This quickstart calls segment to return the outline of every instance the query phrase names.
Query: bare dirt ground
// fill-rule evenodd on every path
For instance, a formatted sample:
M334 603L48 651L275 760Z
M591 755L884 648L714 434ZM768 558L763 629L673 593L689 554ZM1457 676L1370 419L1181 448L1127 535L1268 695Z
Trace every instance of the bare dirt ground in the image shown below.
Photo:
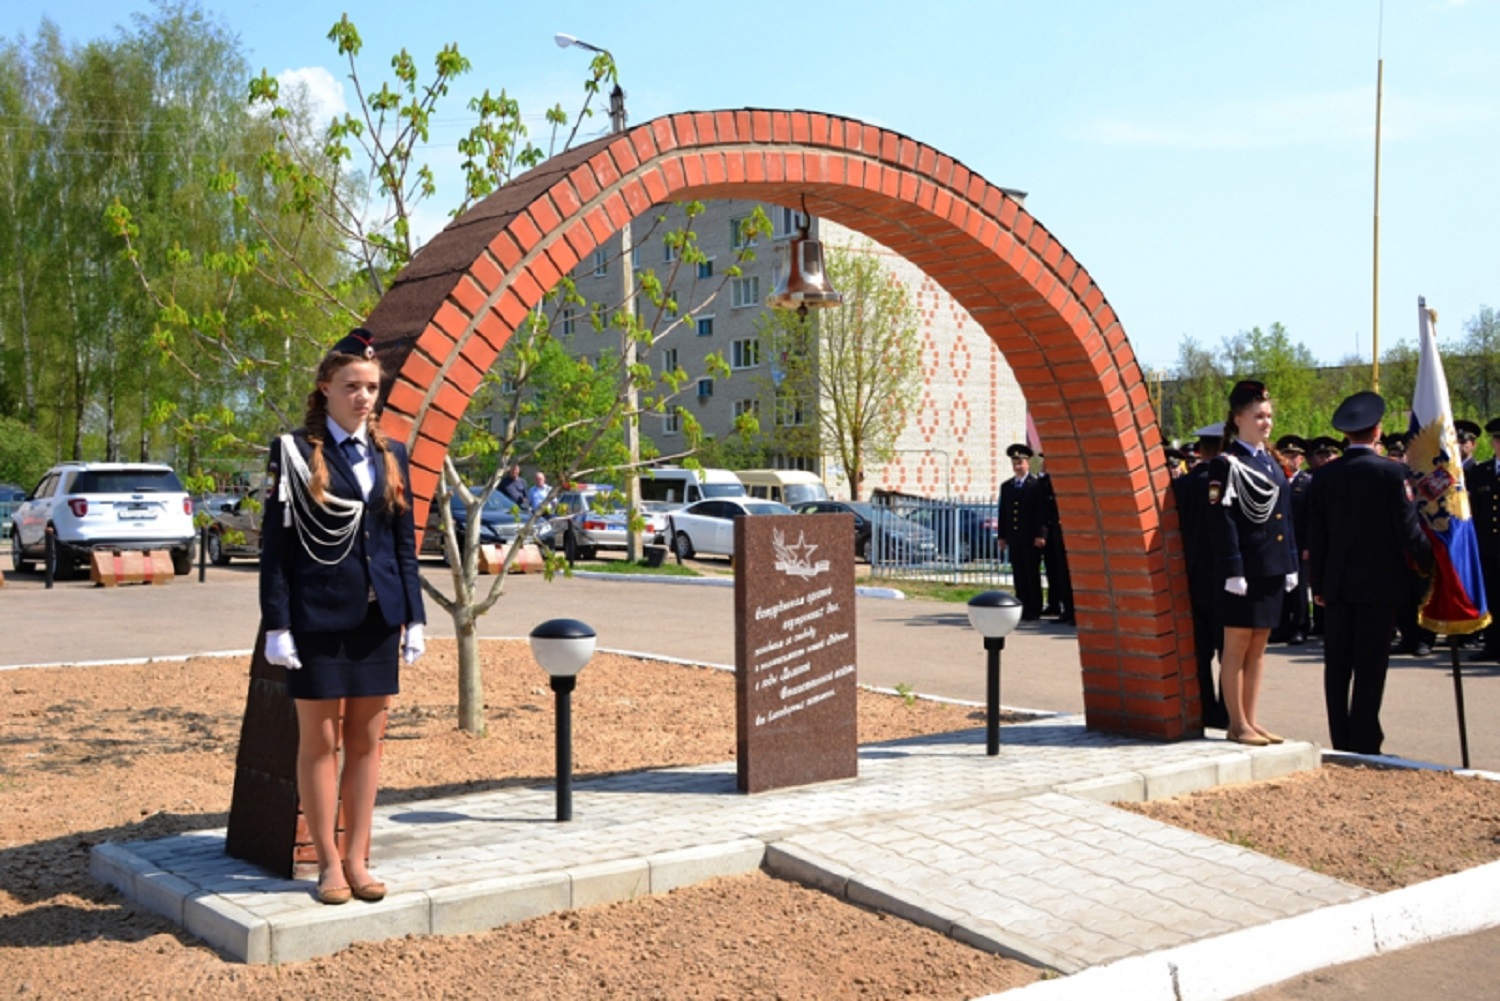
M225 961L197 940L89 878L88 850L104 840L136 840L225 825L247 674L244 660L204 658L182 663L0 672L0 997L152 997L335 998L393 997L624 998L969 998L1032 982L1039 971L965 947L929 931L763 875L727 879L642 900L556 914L474 936L410 939L356 946L334 957L280 967L252 967ZM1316 774L1219 790L1139 810L1379 891L1500 858L1500 784L1433 774L1329 767ZM388 731L382 802L394 803L518 783L551 784L553 744L551 690L522 643L484 644L488 737L474 738L454 728L455 657L452 642L437 641L418 667L406 669ZM599 655L589 664L574 698L576 775L729 760L735 752L733 678L724 672ZM860 740L868 742L983 725L974 709L861 692Z

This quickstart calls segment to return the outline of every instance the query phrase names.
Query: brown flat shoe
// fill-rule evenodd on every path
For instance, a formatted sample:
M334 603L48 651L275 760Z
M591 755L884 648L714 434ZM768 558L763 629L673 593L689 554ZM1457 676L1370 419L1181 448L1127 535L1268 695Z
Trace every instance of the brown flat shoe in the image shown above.
M361 900L370 902L382 900L387 894L387 888L384 883L376 881L360 884L356 884L350 877L346 866L345 875L350 883L349 889L353 896Z
M320 903L327 905L339 905L347 903L352 899L353 891L349 885L325 888L320 884L316 891L316 896Z
M1263 730L1257 730L1258 734L1271 744L1281 744L1285 742L1285 738L1269 731Z
M1236 735L1232 733L1227 733L1226 737L1229 741L1249 746L1267 746L1271 744L1271 741L1265 737L1253 731L1243 735Z

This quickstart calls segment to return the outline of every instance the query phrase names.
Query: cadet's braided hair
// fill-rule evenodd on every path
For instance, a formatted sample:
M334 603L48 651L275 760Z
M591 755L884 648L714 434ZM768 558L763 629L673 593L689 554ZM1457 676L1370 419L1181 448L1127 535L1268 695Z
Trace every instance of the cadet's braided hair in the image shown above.
M320 364L316 376L316 385L307 398L304 425L307 438L312 448L309 464L310 473L309 488L314 499L321 504L326 497L329 479L324 453L324 444L328 437L326 398L320 386L331 381L338 371L349 363L365 360L357 356L339 353L329 353ZM388 442L372 414L366 420L367 434L372 445L381 454L385 475L385 486L381 501L388 510L397 514L403 513L408 505L403 478L395 456L388 447Z

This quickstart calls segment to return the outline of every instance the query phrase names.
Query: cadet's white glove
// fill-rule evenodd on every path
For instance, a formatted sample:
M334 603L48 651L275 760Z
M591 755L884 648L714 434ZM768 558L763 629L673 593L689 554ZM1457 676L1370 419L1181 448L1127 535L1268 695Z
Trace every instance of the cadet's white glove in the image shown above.
M266 635L266 659L272 664L291 670L301 669L302 665L298 656L295 643L289 629L269 630Z
M1299 574L1295 572L1285 575L1284 591L1289 593L1293 591L1297 588L1299 581Z
M1227 579L1225 583L1225 590L1230 593L1237 596L1246 596L1248 589L1247 579L1242 576L1235 576Z
M412 665L420 658L425 651L424 627L422 623L414 623L406 625L405 634L402 644L402 655L406 665Z

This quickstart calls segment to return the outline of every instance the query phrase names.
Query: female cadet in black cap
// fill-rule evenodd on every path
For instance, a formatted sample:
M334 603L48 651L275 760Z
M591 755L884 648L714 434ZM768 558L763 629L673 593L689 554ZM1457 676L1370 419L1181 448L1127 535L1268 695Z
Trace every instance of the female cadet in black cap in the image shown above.
M418 576L407 458L404 446L383 436L374 419L382 372L368 330L357 329L337 343L317 368L315 389L308 396L303 426L271 443L259 594L269 662L287 668L287 690L295 700L299 734L297 770L299 796L319 865L318 900L328 904L381 899L387 890L367 869L383 729L390 696L398 694L398 654L411 664L422 654L425 615ZM335 828L340 801L345 828L342 845L336 841ZM344 763L341 779L337 762L341 734Z
M1224 430L1225 450L1211 465L1207 487L1214 528L1216 576L1222 583L1215 610L1224 633L1220 683L1229 720L1228 739L1260 747L1283 739L1257 724L1256 714L1267 640L1281 613L1284 593L1297 587L1299 566L1286 475L1266 447L1273 424L1271 400L1263 383L1248 380L1237 383L1231 392Z

